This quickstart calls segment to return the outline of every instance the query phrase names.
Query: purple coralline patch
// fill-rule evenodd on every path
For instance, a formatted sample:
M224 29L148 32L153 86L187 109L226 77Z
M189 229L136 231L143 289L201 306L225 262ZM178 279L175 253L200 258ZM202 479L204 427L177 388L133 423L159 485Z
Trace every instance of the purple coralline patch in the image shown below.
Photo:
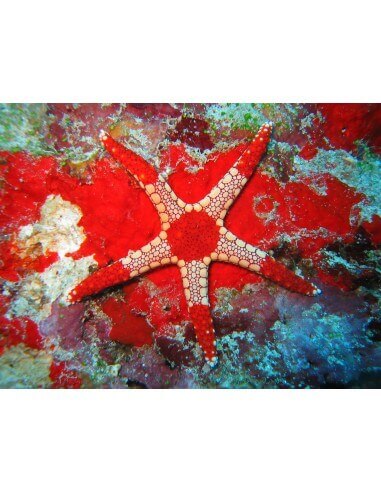
M177 368L172 369L152 347L146 350L136 349L128 361L123 364L119 376L125 378L127 386L156 389L159 388L190 388L194 387L194 383L192 375Z
M188 367L192 367L199 366L203 364L195 353L195 345L196 337L193 328L188 325L185 327L179 327L177 332L172 335L166 334L155 336L155 342L161 354L172 367L179 367L183 366Z
M81 343L83 335L83 328L82 323L85 310L85 306L80 304L69 306L63 306L57 301L52 304L52 312L50 316L41 322L39 326L41 334L48 337L52 340L56 340L63 349L73 350L79 347Z
M254 334L258 341L264 341L269 330L277 319L279 315L277 306L275 305L273 296L267 287L261 284L247 285L240 291L228 290L232 295L230 299L224 299L224 296L221 297L221 308L219 304L215 310L215 317L216 331L219 336L227 335L233 331L248 331Z

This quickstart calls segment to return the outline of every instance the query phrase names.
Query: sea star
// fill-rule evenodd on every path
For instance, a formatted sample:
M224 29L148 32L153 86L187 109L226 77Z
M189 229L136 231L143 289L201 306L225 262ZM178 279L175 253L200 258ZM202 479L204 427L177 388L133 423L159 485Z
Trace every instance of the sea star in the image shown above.
M264 251L237 237L225 227L224 221L226 214L259 163L270 139L272 124L267 122L259 130L255 137L230 169L203 199L195 203L186 203L177 196L163 177L159 174L142 158L116 141L110 136L102 131L100 137L105 148L116 160L120 162L146 192L159 214L161 221L161 231L157 237L137 251L129 251L126 256L111 264L98 270L80 283L69 295L69 302L75 302L111 286L125 282L158 267L175 264L179 267L190 316L193 322L198 342L202 348L207 362L212 366L217 362L216 343L208 296L208 270L212 261L228 262L264 276L288 289L307 295L316 295L320 293L319 289L291 271Z

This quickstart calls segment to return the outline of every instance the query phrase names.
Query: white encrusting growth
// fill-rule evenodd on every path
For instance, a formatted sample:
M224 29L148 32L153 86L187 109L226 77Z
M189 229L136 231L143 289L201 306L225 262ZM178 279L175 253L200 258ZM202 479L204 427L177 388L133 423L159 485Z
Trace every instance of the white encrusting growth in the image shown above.
M59 195L49 195L40 210L40 221L23 226L20 230L17 242L21 258L33 256L33 254L46 254L50 252L57 252L60 258L65 257L67 253L72 253L78 250L85 239L86 238L83 227L78 225L82 217L82 213L79 207L64 199Z

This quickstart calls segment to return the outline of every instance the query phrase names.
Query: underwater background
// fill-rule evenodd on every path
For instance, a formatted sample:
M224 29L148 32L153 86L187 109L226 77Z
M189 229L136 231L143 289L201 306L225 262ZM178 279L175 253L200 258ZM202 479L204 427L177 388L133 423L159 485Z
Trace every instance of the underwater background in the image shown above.
M380 278L381 204L381 104L0 104L1 248L0 388L381 388ZM225 220L232 232L269 252L290 269L313 281L323 292L319 297L304 297L232 265L215 264L211 269L209 291L220 363L213 370L205 364L186 307L180 276L176 267L159 270L70 306L64 300L65 294L90 273L146 243L156 235L160 222L148 199L116 161L105 152L97 135L104 129L166 175L176 194L190 198L207 192L226 172L219 157L252 138L262 124L270 120L274 126L267 153Z

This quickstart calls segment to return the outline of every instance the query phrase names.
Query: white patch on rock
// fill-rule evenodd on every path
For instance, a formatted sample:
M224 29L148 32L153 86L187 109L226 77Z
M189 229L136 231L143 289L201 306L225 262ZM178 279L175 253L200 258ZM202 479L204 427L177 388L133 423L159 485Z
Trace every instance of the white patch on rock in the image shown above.
M40 322L51 314L51 304L62 295L65 300L68 293L80 282L88 276L90 267L97 264L92 255L76 260L66 257L50 266L43 273L35 273L24 278L21 282L13 284L7 282L7 291L17 291L15 298L12 302L7 314L10 317L17 317L26 316L36 322Z
M66 201L59 195L49 195L41 208L40 214L41 218L39 222L22 227L18 236L18 246L23 252L23 257L32 255L38 245L41 253L45 255L49 252L57 252L61 259L68 253L72 253L78 250L86 237L82 227L77 225L82 216L80 208L68 201Z
M22 227L18 235L18 246L22 252L20 256L33 258L52 252L58 252L59 260L48 267L41 273L34 273L15 283L6 282L4 292L14 297L7 313L7 317L15 317L26 316L38 323L51 314L51 304L60 297L66 299L67 293L90 274L90 267L98 265L93 255L76 260L65 255L77 251L86 238L83 228L77 225L83 215L79 207L65 200L59 195L49 195L41 208L39 221Z

